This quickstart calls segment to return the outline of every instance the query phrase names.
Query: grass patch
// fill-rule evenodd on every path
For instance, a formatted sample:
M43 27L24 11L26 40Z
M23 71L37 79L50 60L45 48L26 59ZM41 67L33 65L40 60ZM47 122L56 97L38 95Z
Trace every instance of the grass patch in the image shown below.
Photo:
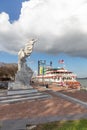
M31 130L87 130L87 120L85 119L81 119L83 120L79 120L67 121L60 121L48 123L37 125L37 127Z

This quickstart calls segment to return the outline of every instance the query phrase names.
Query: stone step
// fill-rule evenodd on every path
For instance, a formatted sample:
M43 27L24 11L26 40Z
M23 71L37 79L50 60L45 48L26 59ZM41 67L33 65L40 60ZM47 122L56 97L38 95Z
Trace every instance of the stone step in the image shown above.
M50 96L51 95L44 94L40 95L30 96L17 98L9 99L8 98L4 100L2 100L4 99L0 100L0 104L5 103L12 103L21 101L30 100L40 99L49 98Z
M14 95L10 95L2 96L0 97L0 101L3 100L9 99L20 98L26 97L37 96L44 95L42 93L38 92L33 92L35 93L31 93L16 95L18 94Z
M12 103L22 101L29 100L42 99L52 97L50 95L44 92L39 92L38 90L31 88L27 89L20 89L8 90L6 95L6 93L3 95L1 96L0 94L0 104L5 103Z
M29 93L38 92L36 89L30 88L28 89L20 89L8 90L7 95L12 95L23 94L27 93L25 94Z

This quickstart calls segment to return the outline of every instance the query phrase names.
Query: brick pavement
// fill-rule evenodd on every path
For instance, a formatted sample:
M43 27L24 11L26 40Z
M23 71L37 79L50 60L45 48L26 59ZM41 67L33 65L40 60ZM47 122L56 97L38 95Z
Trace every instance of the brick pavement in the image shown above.
M59 91L64 94L75 98L80 100L84 102L87 102L87 91L82 90L78 91L75 90L71 91Z
M87 113L87 109L79 105L66 100L58 96L51 94L52 96L52 98L40 100L37 100L21 102L10 104L4 104L0 105L0 120L14 119L25 118L40 117L47 116L52 115L50 116L57 115L67 115L74 114Z
M40 119L36 122L38 122L41 118L43 123L44 121L42 120L48 119L45 121L49 120L50 121L54 119L55 120L67 119L71 119L72 117L73 120L76 116L77 119L78 117L81 118L87 117L87 109L82 106L78 105L80 104L73 103L54 94L55 93L50 93L49 89L48 92L49 93L52 95L52 98L49 99L37 100L21 102L10 104L4 104L0 105L0 120L2 123L8 121L13 121L13 125L14 123L16 126L17 120L23 120L25 122L28 118L29 122L31 118L31 121L35 119ZM43 87L41 91L44 91ZM7 130L6 129L3 129L3 130ZM8 123L12 124L10 122ZM8 130L10 130L11 129L7 129ZM70 117L71 117L71 118L67 118ZM54 89L53 91L55 91ZM57 89L56 91L58 91ZM15 124L14 122L15 120ZM15 128L14 130L16 130ZM22 127L22 124L21 125Z
M80 100L84 102L87 102L87 91L85 90L71 89L70 88L68 89L64 87L60 87L51 85L50 88L52 90L56 92L57 92L57 91L69 96Z

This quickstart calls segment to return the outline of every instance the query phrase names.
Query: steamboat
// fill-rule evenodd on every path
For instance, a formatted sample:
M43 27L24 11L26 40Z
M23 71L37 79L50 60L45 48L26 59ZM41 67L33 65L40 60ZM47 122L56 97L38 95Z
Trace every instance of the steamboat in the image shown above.
M52 66L48 67L47 66L43 67L41 66L39 70L39 72L40 72L37 76L33 77L33 81L35 81L41 84L41 83L44 84L55 84L59 86L63 86L73 88L80 88L80 84L77 80L76 81L77 75L70 71L69 71L63 67L59 68L53 68Z

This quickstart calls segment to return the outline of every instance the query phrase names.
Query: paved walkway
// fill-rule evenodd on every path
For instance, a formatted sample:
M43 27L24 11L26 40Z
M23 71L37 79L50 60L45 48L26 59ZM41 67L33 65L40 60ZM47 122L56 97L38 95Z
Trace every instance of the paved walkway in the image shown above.
M63 120L72 120L84 118L87 118L87 114L70 114L68 115L57 116L59 115L55 116L48 116L36 118L30 118L32 119L28 118L19 119L9 120L1 121L0 124L2 127L1 126L0 130L26 130L26 124L36 124L49 122ZM69 96L67 96L59 92L48 91L48 93L50 93L56 96L58 96L65 99L66 100L67 100L80 105L86 108L87 108L87 103L81 101L76 99Z
M37 124L49 122L55 121L66 120L72 120L84 118L87 118L87 114L76 114L74 115L57 116L50 116L38 118L34 118L30 119L29 118L23 119L9 120L8 120L1 122L2 128L0 130L26 130L26 124Z
M59 92L52 92L57 96L59 96L65 99L74 103L76 103L86 108L87 108L87 103L80 100L66 95Z

